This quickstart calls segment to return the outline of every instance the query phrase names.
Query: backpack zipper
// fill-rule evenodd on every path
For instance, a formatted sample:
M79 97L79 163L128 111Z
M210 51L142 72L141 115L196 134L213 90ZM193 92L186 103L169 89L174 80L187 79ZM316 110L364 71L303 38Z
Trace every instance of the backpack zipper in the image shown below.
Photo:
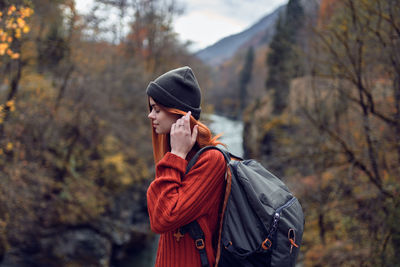
M277 213L279 217L281 212L281 211L286 208L290 207L294 202L296 199L297 198L293 197L282 206L277 209L276 208L275 215L275 217Z
M278 223L280 219L280 214L282 210L289 207L295 202L296 198L294 196L282 206L275 210L274 217L273 221L272 226L268 234L267 239L270 239L277 229Z

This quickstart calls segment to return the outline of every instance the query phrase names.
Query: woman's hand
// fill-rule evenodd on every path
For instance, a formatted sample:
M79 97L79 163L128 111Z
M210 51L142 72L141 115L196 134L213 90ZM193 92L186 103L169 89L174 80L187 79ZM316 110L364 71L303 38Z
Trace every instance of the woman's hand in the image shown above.
M194 145L195 144L198 132L198 127L199 126L195 125L192 133L190 127L190 118L191 112L189 111L186 115L177 120L174 124L172 124L170 133L171 153L172 153L185 159L187 155Z

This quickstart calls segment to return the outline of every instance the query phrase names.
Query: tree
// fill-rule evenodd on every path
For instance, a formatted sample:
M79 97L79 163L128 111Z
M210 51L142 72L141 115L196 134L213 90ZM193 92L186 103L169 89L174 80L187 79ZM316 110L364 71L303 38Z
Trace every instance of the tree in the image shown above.
M274 111L275 114L281 114L286 107L289 93L290 80L297 77L301 74L300 60L295 47L298 33L303 24L303 9L299 0L290 0L287 5L285 12L285 14L281 14L276 25L276 31L270 45L271 50L268 54L266 63L268 67L268 77L266 81L266 88L273 91Z
M15 5L8 5L3 3L0 13L0 67L4 75L0 79L0 83L5 83L9 88L8 93L3 104L0 105L0 139L3 134L3 127L9 116L9 112L14 108L14 99L16 95L21 77L22 69L26 63L22 61L21 57L22 35L27 33L31 30L26 20L33 14L33 10L28 6L21 6L17 8ZM8 84L6 79L2 78L8 76L10 77L10 83Z
M300 72L300 76L291 74L291 57L286 56L291 49L279 44L289 44L282 41L291 39L277 32L270 53L270 73L276 73L268 77L269 86L266 95L249 114L253 122L251 132L259 142L252 146L262 151L259 156L266 165L283 177L301 201L305 209L306 217L303 252L304 256L303 266L397 266L400 241L398 223L400 202L399 143L398 112L400 103L398 82L400 52L399 41L400 17L395 15L400 12L400 1L382 0L341 0L337 1L323 0L316 26L302 28L310 39L303 40L308 46L302 52L308 59L306 68ZM282 97L287 103L278 107L275 102L280 97L274 90L284 83L289 89L286 97ZM283 15L276 27L284 30L285 22ZM369 239L369 244L358 241ZM274 101L272 109L271 95Z
M93 259L89 254L65 255L52 245L63 235L73 239L68 233L72 231L88 231L103 240L97 244L91 242L90 250L100 246L104 252L120 256L116 251L131 242L141 247L145 241L135 242L136 230L131 227L134 221L141 223L141 238L146 230L145 188L152 175L150 171L154 164L150 136L151 128L145 115L148 109L145 91L148 81L162 71L173 66L197 62L176 39L172 28L164 28L176 12L166 9L165 1L103 1L112 4L129 4L131 10L139 10L138 19L146 33L145 40L152 39L152 48L148 50L146 45L131 50L126 32L115 40L99 38L91 21L103 21L103 15L93 12L86 17L77 14L73 0L32 0L32 8L35 12L24 22L20 21L9 31L16 36L13 40L3 37L4 12L14 3L24 3L28 0L0 1L2 16L0 22L1 33L0 40L4 54L0 56L0 125L2 133L0 139L0 258L7 253L15 255L22 265L39 264L63 266L72 265L94 265L101 266L109 262L111 255ZM11 12L16 19L21 15L22 6L17 5ZM21 26L21 39L16 30ZM124 237L115 241L116 234ZM30 31L24 33L24 28L29 27ZM198 62L196 68L203 68Z
M239 101L240 105L239 110L239 114L242 114L246 106L247 96L247 87L250 81L251 81L252 75L254 56L254 50L252 46L247 50L247 51L245 59L245 62L241 71L239 75Z
M97 0L96 2L117 8L121 17L128 15L130 16L129 27L129 33L123 38L119 40L124 48L127 56L134 57L138 62L142 62L145 69L149 72L160 73L166 70L158 67L167 66L174 58L181 57L187 53L187 49L182 45L180 45L173 30L173 21L175 17L183 12L175 0L170 0L166 1L156 0L146 1L142 0L138 1L132 0L117 0L113 1L103 0ZM181 46L183 50L175 51L175 46ZM117 27L121 28L122 24Z
M327 17L321 17L319 25L316 31L317 37L314 53L312 74L312 92L304 103L303 113L318 133L326 138L326 144L317 145L322 150L329 149L331 163L343 169L342 177L338 176L337 181L343 188L338 191L337 202L346 203L346 208L335 208L347 222L337 220L336 225L348 234L347 238L333 238L349 244L354 248L345 251L332 247L332 252L341 251L343 257L331 262L332 266L347 263L363 264L367 266L394 266L399 245L399 231L393 224L394 218L398 218L399 197L398 192L400 186L398 165L399 153L398 147L399 131L398 109L399 103L398 93L400 89L398 85L399 47L400 20L396 15L400 10L399 1L371 0L362 1L343 0L335 2L334 9L326 13ZM377 246L358 246L353 240L368 236ZM355 250L364 252L355 255L350 254ZM327 252L325 259L333 256ZM316 245L312 252L317 251ZM364 222L368 217L368 223Z

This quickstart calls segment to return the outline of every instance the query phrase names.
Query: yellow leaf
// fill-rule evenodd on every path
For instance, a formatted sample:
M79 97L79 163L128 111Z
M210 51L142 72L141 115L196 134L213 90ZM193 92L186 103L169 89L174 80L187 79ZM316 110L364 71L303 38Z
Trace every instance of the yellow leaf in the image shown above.
M15 53L11 55L11 58L13 59L17 59L21 56L20 55L19 53Z
M14 106L15 102L14 100L10 100L6 102L6 106L9 107L10 107Z
M27 8L21 8L20 12L23 18L24 17L28 17L32 15L33 14L33 10L31 8L25 7Z
M11 151L13 148L13 144L10 142L8 142L6 148L6 150Z
M20 30L19 28L15 30L15 37L19 39L21 36L21 28Z
M11 112L15 110L15 102L14 100L10 100L6 102L6 106L9 107L9 108Z
M27 25L26 24L23 28L23 32L26 33L28 33L30 31L30 27Z
M0 55L4 55L8 47L8 44L6 43L0 43Z
M21 18L17 18L17 23L20 28L22 28L26 25L25 21Z

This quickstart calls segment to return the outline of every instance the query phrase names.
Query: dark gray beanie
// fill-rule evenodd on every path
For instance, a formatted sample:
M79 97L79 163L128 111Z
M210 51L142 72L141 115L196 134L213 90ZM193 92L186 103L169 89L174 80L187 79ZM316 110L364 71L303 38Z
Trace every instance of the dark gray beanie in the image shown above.
M197 120L199 119L201 111L200 105L201 101L201 90L194 74L190 67L185 66L180 68L174 69L160 76L149 84L146 91L147 95L152 97L156 103L158 103L166 107L175 108L186 112L191 111L193 117Z

